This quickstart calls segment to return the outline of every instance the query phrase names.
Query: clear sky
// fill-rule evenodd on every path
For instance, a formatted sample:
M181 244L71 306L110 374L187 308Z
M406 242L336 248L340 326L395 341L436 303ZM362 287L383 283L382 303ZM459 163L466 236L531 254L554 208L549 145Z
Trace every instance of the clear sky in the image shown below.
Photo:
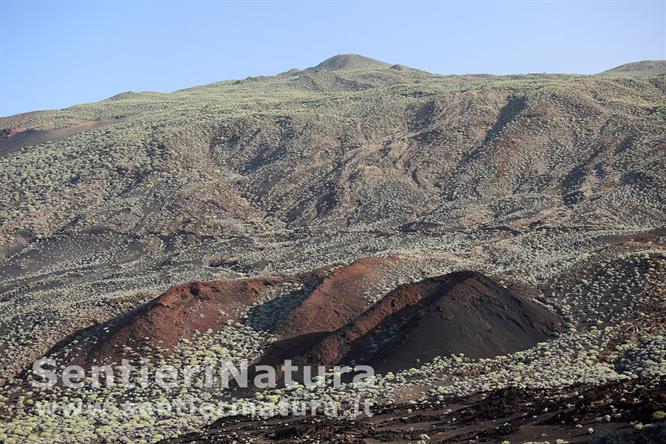
M199 84L254 75L278 73L293 67L307 68L336 53L357 53L438 73L511 73L544 72L593 73L627 62L649 59L666 59L666 0L606 1L262 1L231 2L215 1L60 1L0 0L0 116L39 109L60 108L83 102L96 101L126 90L170 91Z

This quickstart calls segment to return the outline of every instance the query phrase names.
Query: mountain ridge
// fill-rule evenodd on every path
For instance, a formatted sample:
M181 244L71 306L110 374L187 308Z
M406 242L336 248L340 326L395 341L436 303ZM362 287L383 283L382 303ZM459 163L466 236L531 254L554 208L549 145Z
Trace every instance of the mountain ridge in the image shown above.
M641 61L626 63L604 71L599 74L617 74L619 73L633 75L643 75L647 76L654 75L661 75L666 74L666 60L644 60Z
M0 129L7 129L17 127L19 123L6 123L25 117L30 117L36 114L46 114L107 101L114 101L133 100L144 97L151 98L180 94L199 89L209 89L228 84L241 84L249 82L268 81L277 77L306 76L316 71L342 74L346 71L365 70L370 71L377 70L381 71L390 69L398 74L405 74L409 73L429 77L446 77L466 79L480 78L513 79L521 77L526 79L531 78L541 78L553 76L577 76L592 77L610 74L633 76L657 76L666 73L666 61L660 60L650 60L635 62L631 62L597 73L587 75L572 73L518 73L501 75L481 73L454 74L434 73L417 69L400 64L391 64L358 54L338 54L327 59L314 66L302 69L295 68L273 75L266 75L251 77L241 80L224 80L202 85L197 85L168 92L154 91L123 91L99 101L72 105L70 108L37 110L6 116L0 116Z

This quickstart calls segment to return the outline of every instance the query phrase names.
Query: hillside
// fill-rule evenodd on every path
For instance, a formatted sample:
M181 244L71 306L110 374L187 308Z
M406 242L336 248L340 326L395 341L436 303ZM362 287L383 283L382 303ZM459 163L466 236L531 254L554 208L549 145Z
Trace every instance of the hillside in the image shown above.
M538 222L544 213L557 213L561 222L589 224L657 225L663 220L662 195L664 77L619 78L550 76L494 77L445 77L410 71L379 68L357 70L317 71L215 84L162 95L144 93L66 109L0 119L5 131L62 132L37 140L38 146L13 144L12 152L1 157L0 182L2 249L5 256L38 236L94 232L133 233L170 243L210 236L251 236L260 233L307 228L316 231L355 228L385 230L418 220L462 228L489 222L519 225ZM99 130L79 122L102 122ZM4 137L8 145L24 132Z
M420 407L447 422L436 438L467 441L475 437L442 411L453 406L486 417L464 416L465 424L484 422L492 439L499 436L496 425L516 422L503 416L502 399L536 418L522 400L545 393L537 406L559 410L539 413L539 428L512 430L517 439L540 440L543 433L577 442L588 440L587 427L613 432L660 410L655 392L666 374L666 287L666 81L661 62L637 62L595 75L439 75L345 53L310 68L198 86L169 93L126 91L103 101L0 118L0 356L0 417L0 442L65 442L75 432L82 442L155 441L202 430L237 406L271 406L279 400L325 399L342 405L365 397L374 401L397 440L419 440L391 415ZM196 385L173 391L159 387L26 390L31 363L44 356L56 356L58 364L147 358L152 367L167 363L177 369L209 362L272 362L288 356L325 364L366 360L381 370L375 388L290 388L252 392L236 404L230 391L210 392ZM118 409L75 416L60 412L42 418L36 407L60 400L138 404L164 400L219 402L211 418L192 414L163 417L154 412L126 417ZM635 416L617 418L611 407L595 410L601 395L649 393L648 397L625 408ZM559 393L576 400L580 388L584 415L572 412ZM321 440L352 438L348 427L331 420L340 437L321 435ZM233 433L233 423L220 422L215 434ZM381 439L381 432L369 431L363 436ZM334 359L326 356L330 348L340 347ZM393 312L406 303L417 308Z
M602 74L609 74L613 73L616 74L652 76L666 74L666 61L662 60L645 60L647 61L642 61L624 64L603 72Z

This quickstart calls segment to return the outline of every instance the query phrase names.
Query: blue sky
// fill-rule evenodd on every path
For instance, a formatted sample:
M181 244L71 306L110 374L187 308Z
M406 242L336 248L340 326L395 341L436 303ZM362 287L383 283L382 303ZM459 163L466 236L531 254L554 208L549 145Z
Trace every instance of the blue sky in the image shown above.
M438 73L491 73L560 72L593 73L627 62L648 59L666 59L666 0L646 1L318 1L257 1L235 2L194 1L30 1L0 0L0 116L39 109L60 108L83 102L96 101L126 90L168 91L214 81L281 72L292 67L307 68L336 53L357 53Z

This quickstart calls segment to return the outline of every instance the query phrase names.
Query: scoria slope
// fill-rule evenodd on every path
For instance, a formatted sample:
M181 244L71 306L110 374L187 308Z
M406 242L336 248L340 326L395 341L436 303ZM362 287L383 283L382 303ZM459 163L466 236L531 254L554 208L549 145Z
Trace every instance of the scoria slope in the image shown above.
M307 362L326 365L355 363L372 364L374 368L383 371L403 370L431 360L435 357L462 353L473 358L492 357L527 349L554 336L560 329L560 320L548 310L512 293L481 274L468 271L462 271L401 286L389 293L366 312L332 334L324 338L301 358Z

